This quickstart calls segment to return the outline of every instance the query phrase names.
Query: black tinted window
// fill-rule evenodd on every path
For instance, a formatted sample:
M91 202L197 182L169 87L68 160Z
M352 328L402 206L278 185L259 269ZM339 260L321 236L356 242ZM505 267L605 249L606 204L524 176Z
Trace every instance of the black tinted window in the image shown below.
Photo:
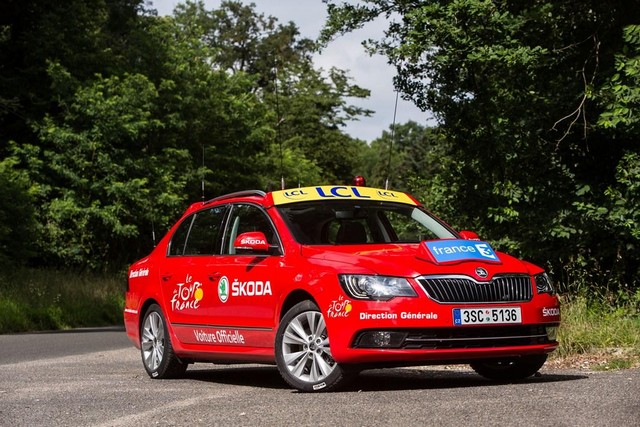
M169 246L168 255L172 256L183 255L185 247L186 241L190 228L195 215L191 215L184 220L180 225L174 234L171 241Z
M169 251L169 255L179 256L182 255L211 255L220 253L221 243L221 234L224 217L227 207L223 206L204 210L197 213L185 219L181 224L174 235L170 244Z

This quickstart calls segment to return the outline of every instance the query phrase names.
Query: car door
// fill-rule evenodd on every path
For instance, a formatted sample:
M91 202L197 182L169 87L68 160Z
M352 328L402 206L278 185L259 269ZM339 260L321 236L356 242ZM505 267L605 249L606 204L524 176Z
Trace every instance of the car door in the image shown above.
M212 318L216 325L221 325L231 334L240 334L247 344L259 347L269 347L273 345L277 295L278 291L281 287L281 278L286 277L285 267L281 265L282 257L282 247L276 229L264 209L256 205L239 203L232 206L228 217L221 254L218 258L213 276L217 285L218 303ZM244 233L258 231L263 233L272 249L268 252L241 251L234 248L234 242L238 236Z
M184 342L196 342L193 328L211 324L210 315L218 301L217 290L209 274L215 269L217 257L221 252L224 220L229 209L227 205L203 209L184 219L175 232L169 245L167 255L160 272L164 307L170 322L179 339Z

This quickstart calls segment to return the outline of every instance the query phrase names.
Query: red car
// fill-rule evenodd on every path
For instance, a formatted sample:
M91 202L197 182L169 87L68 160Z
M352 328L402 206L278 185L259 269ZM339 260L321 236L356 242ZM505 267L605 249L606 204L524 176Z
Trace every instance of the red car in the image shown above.
M363 369L396 366L468 363L479 375L496 380L519 380L535 374L558 345L556 334L560 319L559 302L547 274L541 268L494 250L470 231L457 232L423 208L412 196L401 192L357 186L319 186L270 192L244 191L192 204L151 253L130 267L124 314L127 335L141 351L144 368L153 379L183 375L188 365L195 362L276 364L286 383L303 392L333 390Z

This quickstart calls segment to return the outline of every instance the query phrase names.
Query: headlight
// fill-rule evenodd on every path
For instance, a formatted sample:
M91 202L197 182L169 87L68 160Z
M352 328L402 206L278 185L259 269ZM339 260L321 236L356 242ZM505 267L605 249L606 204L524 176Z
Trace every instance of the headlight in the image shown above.
M555 294L555 290L553 286L550 277L546 273L542 273L535 276L534 278L538 294L547 293L553 295Z
M417 295L407 280L403 278L369 275L339 275L339 279L342 286L346 293L353 298L365 300L376 300L387 301L395 297L416 297Z

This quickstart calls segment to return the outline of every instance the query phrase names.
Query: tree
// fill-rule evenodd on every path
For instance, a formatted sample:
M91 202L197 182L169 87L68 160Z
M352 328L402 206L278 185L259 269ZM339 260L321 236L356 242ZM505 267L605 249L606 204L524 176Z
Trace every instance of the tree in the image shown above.
M143 75L126 75L121 78L116 76L106 78L99 76L90 84L78 85L71 98L61 106L64 113L60 119L49 116L35 126L41 142L38 146L27 144L13 147L13 159L17 159L26 165L32 184L39 216L38 241L43 253L51 260L59 260L67 264L106 268L109 261L118 263L140 236L140 226L146 221L166 222L180 205L188 171L182 163L190 156L187 151L166 147L150 147L146 138L162 124L153 118L157 93L155 87ZM54 81L68 80L71 76L57 64L53 64L50 72Z
M362 143L345 134L342 130L348 120L353 120L360 115L367 115L370 111L348 105L347 98L368 96L369 91L350 84L348 74L333 67L325 78L323 71L304 66L303 70L290 66L278 74L279 89L277 93L267 93L264 98L272 105L277 105L276 109L281 119L279 137L283 140L283 145L298 150L317 165L322 172L322 181L327 182L350 182L353 176L359 149Z
M593 97L606 105L598 120L598 125L607 129L619 127L624 128L626 133L639 133L640 117L634 113L640 109L640 25L629 25L623 29L623 37L625 44L621 52L615 55L615 71L602 86L598 95Z
M80 79L89 78L98 72L109 74L118 69L122 53L127 47L127 35L137 23L138 14L142 9L143 0L70 0L62 2L53 2L49 0L7 0L0 3L0 141L4 143L0 148L0 155L6 154L2 151L8 141L13 140L19 144L23 141L35 142L36 138L31 127L32 122L40 119L47 113L55 113L58 104L51 96L51 81L47 73L47 60L59 63Z
M581 267L628 279L638 261L619 263L615 245L602 242L607 228L597 223L584 224L583 213L576 208L576 202L585 203L585 197L595 206L604 208L602 195L616 180L616 168L628 152L638 153L637 137L619 137L612 143L611 134L596 126L603 110L593 95L615 75L616 56L623 52L622 30L626 25L639 22L640 6L638 1L577 2L540 0L523 3L482 0L427 1L397 0L365 0L347 3L328 0L329 19L323 32L323 42L382 16L388 19L389 25L384 38L367 43L369 51L386 55L397 70L396 88L423 109L430 109L438 119L447 144L446 153L452 168L440 177L456 191L455 197L444 199L456 213L455 223L476 229L497 245L539 262L549 262L557 272L580 257L588 259L588 264ZM599 268L585 254L598 252Z
M130 32L130 49L118 59L120 66L113 74L94 74L89 77L72 71L59 62L50 60L47 72L53 106L42 118L29 120L35 139L25 138L10 147L8 159L27 174L37 209L40 259L50 263L102 268L115 267L148 250L152 246L151 229L165 230L183 210L187 202L200 197L200 180L210 172L208 191L225 191L259 180L245 171L245 161L258 153L267 143L262 124L267 110L250 90L253 80L245 75L229 76L224 71L212 69L209 60L211 53L201 40L184 31L171 19L164 19L149 15L141 18L138 26ZM201 167L202 151L209 153L205 167Z
M274 17L266 17L237 2L224 2L219 10L206 11L202 3L188 3L178 8L176 17L159 17L137 0L72 0L66 3L35 0L26 3L10 0L0 5L0 180L6 196L14 198L17 205L0 204L0 215L12 228L0 228L0 258L17 232L30 237L14 256L26 259L36 248L35 263L96 269L117 268L151 249L153 229L162 234L191 201L241 189L272 187L283 175L288 182L316 183L350 175L359 142L344 134L340 127L365 111L347 104L346 97L367 95L366 91L352 84L345 71L314 69L310 53L315 43L300 37L295 24L279 25ZM16 225L13 216L24 215L24 229Z
M423 176L429 179L439 172L442 159L440 153L444 144L436 128L425 127L413 121L402 124L393 125L378 138L373 140L363 156L362 173L367 177L368 185L384 187L387 181L396 189L409 191L411 180L419 176Z
M327 71L315 69L311 56L316 47L313 41L299 37L299 32L294 23L279 24L276 18L257 13L254 5L246 6L236 1L223 1L219 9L207 11L202 2L188 2L176 8L176 21L185 28L197 28L202 32L200 37L213 53L211 60L216 67L234 74L250 76L254 81L251 91L257 95L270 110L271 122L262 123L271 128L272 143L296 153L303 162L310 161L319 168L321 178L327 182L352 176L356 149L360 145L342 131L346 121L353 120L362 115L369 115L370 111L350 105L345 99L369 96L369 91L352 84L346 71L333 68ZM276 165L280 163L278 159L266 159L265 155L279 154L281 150L268 150L259 156L269 164ZM283 171L266 169L270 182L278 182ZM296 172L296 176L286 177L288 182L298 182L302 177Z
M616 167L615 174L615 182L611 183L604 189L593 190L590 186L581 187L580 198L573 204L591 230L601 230L602 239L616 255L618 260L616 270L624 272L622 286L636 283L640 274L640 263L638 252L640 245L640 151L636 145L640 135L640 120L635 113L640 106L640 25L630 25L623 29L624 45L620 53L615 55L615 70L599 89L590 96L605 107L596 124L610 140L627 147L634 147L626 150ZM617 281L619 274L613 274L611 279Z
M8 269L12 265L25 263L36 254L36 249L33 243L36 236L36 229L35 212L32 194L29 193L29 182L26 173L17 169L14 159L6 159L0 162L0 266Z

